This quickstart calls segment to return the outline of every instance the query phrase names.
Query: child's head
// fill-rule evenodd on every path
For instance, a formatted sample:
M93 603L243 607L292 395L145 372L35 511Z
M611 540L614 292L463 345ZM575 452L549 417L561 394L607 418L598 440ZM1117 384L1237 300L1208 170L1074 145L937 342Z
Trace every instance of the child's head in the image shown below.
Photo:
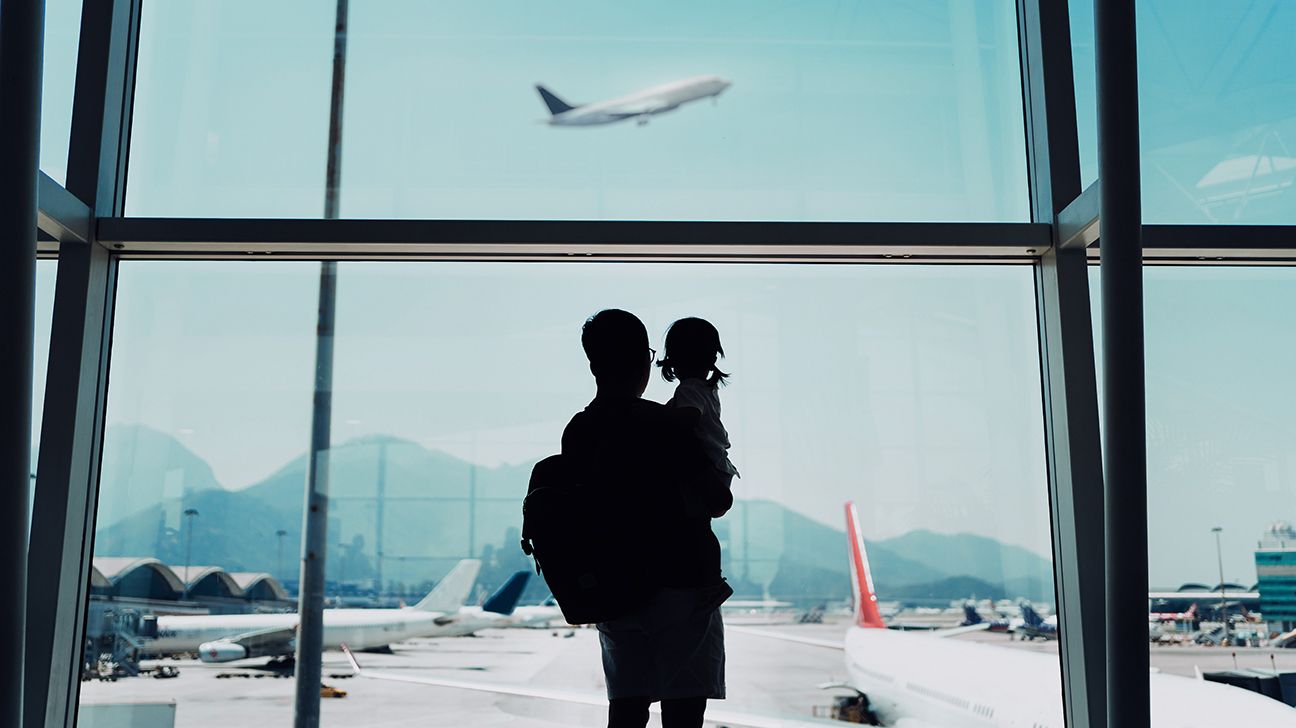
M725 382L729 375L719 370L716 364L718 358L725 357L717 329L705 319L689 317L677 321L670 326L666 334L662 359L657 363L665 380L669 382L686 378L703 378L712 386L717 386Z

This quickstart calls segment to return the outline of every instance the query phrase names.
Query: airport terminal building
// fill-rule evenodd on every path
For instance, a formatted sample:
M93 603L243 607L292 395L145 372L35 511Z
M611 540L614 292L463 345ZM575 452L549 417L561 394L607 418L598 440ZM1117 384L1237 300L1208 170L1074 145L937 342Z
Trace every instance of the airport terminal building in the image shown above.
M0 727L75 728L111 718L132 728L222 728L229 725L603 726L606 688L596 630L546 624L546 575L519 546L533 467L562 450L567 425L599 392L582 331L595 312L624 309L645 326L643 398L676 409L700 391L709 414L693 435L732 480L733 507L711 521L731 604L726 699L708 704L723 725L819 725L824 716L928 727L1110 728L1296 724L1280 683L1294 670L1296 630L1296 531L1272 514L1296 512L1296 44L1296 3L1279 0L859 0L831 3L350 2L346 0L0 0L0 468L0 645ZM666 332L695 317L718 332L681 383ZM165 659L145 658L156 620L198 616L205 632ZM534 620L485 621L482 604L523 570L531 579L509 602ZM669 584L633 546L589 544L624 573ZM694 493L664 488L702 531ZM480 638L452 635L459 614L480 618ZM456 598L417 607L449 580ZM1225 686L1193 678L1237 667Z
M1261 612L1271 631L1286 632L1296 628L1296 533L1288 522L1280 522L1273 525L1263 536L1255 553L1255 564L1258 580Z

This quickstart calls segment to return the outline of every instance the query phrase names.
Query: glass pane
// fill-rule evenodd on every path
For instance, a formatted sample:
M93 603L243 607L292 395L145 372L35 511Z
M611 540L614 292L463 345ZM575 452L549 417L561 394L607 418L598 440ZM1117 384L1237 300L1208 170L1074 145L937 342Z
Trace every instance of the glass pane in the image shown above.
M1097 142L1096 76L1094 41L1094 13L1093 0L1070 0L1068 6L1070 16L1073 71L1076 98L1078 143L1081 173L1081 188L1086 188L1098 179Z
M81 0L46 0L42 92L41 140L39 158L40 169L60 184L66 184L67 167L81 15Z
M1296 270L1270 267L1150 267L1145 270L1145 320L1149 528L1149 629L1154 698L1168 676L1193 678L1200 669L1208 683L1225 682L1239 687L1199 684L1201 701L1179 703L1205 724L1227 721L1247 725L1288 725L1293 712L1279 701L1240 688L1268 689L1274 671L1296 672L1296 658L1279 637L1296 626L1292 565L1296 565L1296 545L1290 531L1296 458L1290 445L1296 434L1296 417L1288 403L1296 400L1296 387L1286 373L1296 347L1289 332L1296 330ZM1237 682L1237 670L1250 671L1262 680ZM1097 267L1091 272L1091 289L1097 295ZM1185 658L1185 646L1193 646L1191 659Z
M1278 0L1238 3L1203 0L1148 0L1140 4L1139 60L1144 174L1144 220L1153 223L1296 224L1296 49L1291 42L1296 22L1296 5Z
M1296 5L1275 0L1241 3L1200 0L1142 0L1138 5L1139 72L1144 220L1149 223L1186 224L1296 224L1296 93L1296 50L1289 41L1296 22ZM1094 74L1092 0L1076 0L1071 5L1082 174L1086 186L1097 178L1097 143Z
M250 0L180 0L143 4L126 207L127 214L149 216L322 217L335 7L334 0L289 0L267 3ZM394 94L404 92L396 79L388 79L387 90Z
M351 6L346 79L341 211L346 218L1020 221L1029 219L1015 7L1012 2L804 3L631 3L609 8L571 0L539 6L516 1L504 3L368 3ZM244 0L232 3L169 3L145 7L128 210L137 215L318 216L322 213L334 4L298 1L269 8ZM536 84L548 87L551 102L543 101Z
M32 424L31 440L32 444L30 466L32 474L36 474L43 414L44 395L50 345L57 261L52 259L38 259L36 266L35 331L33 353ZM29 517L34 495L34 490L29 495ZM35 481L34 476L30 485L34 489Z
M579 337L585 317L607 305L623 306L641 316L658 351L665 328L679 316L702 315L718 326L732 379L718 394L737 469L735 508L713 523L733 597L722 612L726 623L841 643L852 621L843 502L856 501L885 621L895 625L952 627L972 616L1021 635L1057 636L1049 622L1023 626L1026 599L1046 615L1054 608L1032 272L1028 266L840 266L656 264L341 263L339 270L329 507L327 621L357 620L348 642L356 648L391 645L392 654L359 653L362 666L422 680L549 688L599 699L604 693L597 632L589 629L513 629L557 617L540 603L548 591L518 548L521 508L532 464L558 450L565 425L595 392ZM253 675L286 646L266 647L262 657L221 662L253 644L239 635L294 623L290 607L262 598L239 602L211 575L207 592L166 579L190 565L278 575L291 591L298 550L309 421L317 263L122 262L95 558L107 585L91 606L100 635L137 629L126 617L158 613L158 637L144 649L189 656L142 664L179 668L177 679L84 683L82 715L110 703L175 703L176 726L288 722L293 684L284 680L215 681L217 674ZM955 716L949 705L1062 724L1056 643L982 630L944 640L886 630L862 630L859 639L896 640L897 654L926 656L901 664L870 648L847 673L842 652L729 630L728 700L712 706L741 714L806 718L833 699L815 686L834 675L870 691L880 707L891 694L878 673L921 687L896 696L888 717ZM325 681L351 694L324 707L332 721L430 725L604 725L600 707L331 676ZM532 575L512 616L458 604L481 605L516 572ZM324 655L326 675L349 675L334 636ZM1023 666L1021 681L983 668L999 658ZM665 402L676 387L653 375L646 397ZM410 630L393 636L374 626L394 613ZM428 593L450 604L439 614L415 607ZM150 600L130 603L119 625L102 615L141 594ZM474 579L454 571L465 557L481 560ZM448 636L472 628L481 640ZM250 611L221 618L194 613Z

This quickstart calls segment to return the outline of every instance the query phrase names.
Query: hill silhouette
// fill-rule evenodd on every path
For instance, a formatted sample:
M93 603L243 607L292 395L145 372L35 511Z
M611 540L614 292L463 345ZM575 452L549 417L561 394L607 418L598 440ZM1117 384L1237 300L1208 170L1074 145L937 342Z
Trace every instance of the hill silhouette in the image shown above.
M471 556L484 560L474 602L503 582L511 572L532 567L517 545L523 499L531 465L478 466L398 437L366 436L338 444L330 451L330 482L328 579L370 589L381 579L385 592L420 596L460 558ZM181 565L188 536L183 511L194 507L191 563L221 565L230 570L267 571L288 582L296 581L306 460L300 455L260 482L240 492L221 489L206 463L173 438L145 427L110 428L105 447L105 482L95 544L96 555L153 557ZM771 500L739 500L730 514L714 523L722 545L725 572L739 598L773 598L805 605L847 598L849 587L843 531L818 522ZM917 531L868 544L874 579L881 599L925 598L952 599L1001 593L1051 602L1051 568L1043 556L981 536ZM525 598L538 601L547 594L541 579L533 579Z

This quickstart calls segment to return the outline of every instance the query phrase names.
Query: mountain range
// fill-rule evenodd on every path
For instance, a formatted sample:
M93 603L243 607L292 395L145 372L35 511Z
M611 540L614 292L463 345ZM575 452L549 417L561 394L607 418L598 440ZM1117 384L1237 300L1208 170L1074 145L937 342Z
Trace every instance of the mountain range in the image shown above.
M382 583L386 589L415 595L426 590L459 559L472 555L483 560L477 596L487 593L514 571L531 567L517 545L521 522L520 503L528 481L531 464L481 467L409 441L387 436L367 436L338 444L330 451L330 479L328 579L356 586ZM266 571L288 582L295 581L301 534L306 458L300 455L260 482L238 492L221 487L208 464L170 435L139 425L117 425L106 432L94 553L103 556L151 556L172 564L189 563L219 565L230 571ZM741 500L714 527L722 543L725 574L740 597L781 599L803 604L844 599L849 590L843 531L814 520L771 500ZM918 600L1021 597L1052 602L1051 562L1038 554L982 536L919 530L867 544L875 582L881 599ZM528 590L527 598L542 599L546 590L537 578Z

